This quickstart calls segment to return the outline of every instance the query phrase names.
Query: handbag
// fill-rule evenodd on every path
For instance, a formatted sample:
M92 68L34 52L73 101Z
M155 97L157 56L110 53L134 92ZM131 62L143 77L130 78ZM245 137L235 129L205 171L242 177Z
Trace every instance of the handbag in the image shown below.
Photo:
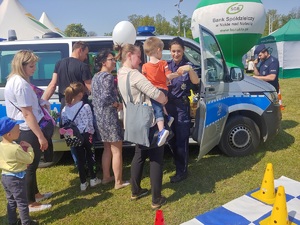
M152 106L144 105L142 96L145 94L142 94L138 103L134 104L132 95L130 89L130 80L129 82L130 75L130 71L127 76L126 84L127 92L127 104L124 104L126 108L125 127L124 140L130 142L148 147L150 146L149 137L149 130L152 124L153 120L153 110Z
M41 130L48 143L48 147L43 153L43 158L45 162L52 162L53 160L53 146L52 137L54 133L55 123L55 122L50 115L47 110L46 110L41 106L40 105L41 111L42 109L44 115L40 121L38 123ZM21 109L19 108L13 103L9 100L11 104L21 112Z
M47 110L40 106L44 114L44 115L41 120L40 119L39 125L44 136L48 142L48 147L43 153L44 157L43 158L45 162L52 162L53 160L53 146L52 137L54 133L55 123L51 116L50 115Z
M55 122L47 110L39 104L40 107L44 115L40 121L39 120L39 125L42 132L48 143L48 147L43 153L43 158L45 162L52 162L53 160L53 146L52 137L54 133L55 123ZM30 84L30 85L32 89L36 94L39 101L41 101L41 98L44 92L42 89L32 84Z

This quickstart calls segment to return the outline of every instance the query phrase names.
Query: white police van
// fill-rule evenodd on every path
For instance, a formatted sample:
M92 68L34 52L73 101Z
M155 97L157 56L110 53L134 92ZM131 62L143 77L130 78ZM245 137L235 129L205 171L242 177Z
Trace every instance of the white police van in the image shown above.
M191 136L199 145L199 159L217 145L228 156L244 156L255 152L260 142L264 142L278 133L281 120L281 113L276 90L267 83L243 74L242 69L235 67L228 69L220 47L214 35L204 27L199 26L200 44L190 39L183 38L185 45L185 55L195 66L201 81L198 88L200 96L195 104L195 115L191 129ZM11 61L15 53L22 49L30 49L40 58L36 71L32 78L32 83L45 89L50 82L56 62L62 58L71 56L72 46L76 41L86 41L89 45L89 62L92 73L96 73L94 59L100 49L113 47L112 37L105 36L103 37L59 38L38 39L26 41L8 41L0 42L0 116L6 115L3 93L7 75L10 71ZM53 138L55 151L53 163L48 163L43 166L50 166L59 161L63 152L69 150L64 141L60 139L57 131ZM163 53L164 59L170 58L168 43L174 37L168 36L158 36L166 44ZM143 51L142 46L148 36L137 36L136 44L142 47L142 63L146 62L147 58ZM51 110L60 111L60 104L56 93L51 99Z

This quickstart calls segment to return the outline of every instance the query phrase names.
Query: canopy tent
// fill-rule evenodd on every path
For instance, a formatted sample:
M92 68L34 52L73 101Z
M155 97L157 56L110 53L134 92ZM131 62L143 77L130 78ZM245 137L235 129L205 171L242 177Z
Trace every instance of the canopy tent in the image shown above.
M35 37L41 38L44 33L51 32L49 28L37 20L29 13L25 9L19 2L18 0L3 0L0 6L0 38L8 38L8 30L15 30L18 39L21 40L32 39Z
M58 33L62 36L64 37L66 36L63 31L62 31L54 25L52 21L49 19L48 15L44 12L43 12L39 20L39 22L40 22L49 28L54 32Z
M300 77L300 53L299 55L300 49L300 19L292 19L282 27L269 35L260 39L259 44L262 43L266 45L269 49L272 55L278 58L280 66L280 70L279 75L280 78L287 78Z

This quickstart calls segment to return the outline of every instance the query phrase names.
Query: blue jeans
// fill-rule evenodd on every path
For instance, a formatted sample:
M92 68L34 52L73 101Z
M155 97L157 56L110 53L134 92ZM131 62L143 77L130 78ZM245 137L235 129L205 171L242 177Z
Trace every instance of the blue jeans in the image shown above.
M71 147L70 149L73 160L76 167L78 166L78 161L77 152L75 148L76 147Z
M151 101L154 112L154 114L156 121L164 121L164 112L163 108L164 106L160 103L152 99L150 99ZM167 95L167 91L163 89L158 89L161 91L166 95Z
M164 113L162 104L161 104L158 102L152 99L151 100L152 105L154 112L154 114L156 121L163 121L164 119Z

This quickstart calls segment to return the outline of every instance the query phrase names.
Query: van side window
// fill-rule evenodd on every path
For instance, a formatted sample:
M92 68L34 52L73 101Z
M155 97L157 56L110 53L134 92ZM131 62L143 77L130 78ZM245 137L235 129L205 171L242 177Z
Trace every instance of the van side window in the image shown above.
M11 70L11 62L14 56L15 52L13 51L5 52L7 51L2 51L0 55L0 83L1 87L4 87L6 82L6 77L7 77Z
M113 51L113 42L111 41L92 41L86 40L88 41L84 41L88 44L89 50L88 57L86 61L84 62L87 63L89 65L91 73L93 75L98 72L99 72L99 68L95 65L95 60L99 52L104 49L111 49L109 50ZM113 73L116 73L116 71L113 71ZM75 42L72 43L72 44L73 45Z
M52 79L52 75L55 67L55 65L62 57L61 52L57 51L51 51L47 52L35 52L35 53L39 58L39 60L37 64L35 73L34 74L32 77L32 82L37 85L45 85L45 80L48 80L48 84L51 79Z
M23 49L28 49L33 51L39 58L39 60L36 65L36 70L34 74L31 78L32 83L38 86L47 86L51 80L55 65L60 59L64 58L69 56L69 47L67 43L63 44L59 43L47 43L45 44L33 44L11 45L5 45L1 46L0 53L0 86L4 87L6 83L6 79L8 75L11 71L11 62L16 52Z

